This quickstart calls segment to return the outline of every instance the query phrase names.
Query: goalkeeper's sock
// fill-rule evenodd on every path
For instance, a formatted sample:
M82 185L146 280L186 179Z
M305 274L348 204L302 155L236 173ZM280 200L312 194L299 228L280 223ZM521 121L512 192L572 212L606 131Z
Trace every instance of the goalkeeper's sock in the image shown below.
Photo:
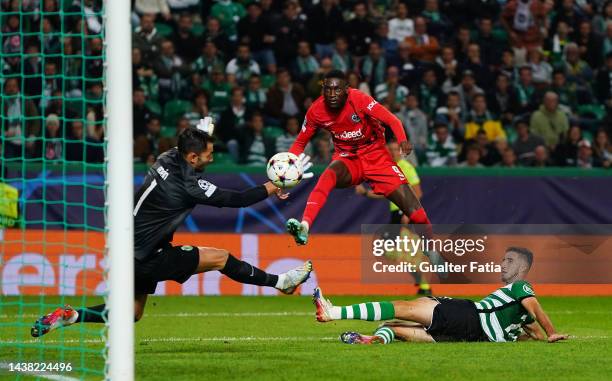
M391 328L384 326L379 328L374 332L374 336L377 336L383 339L383 344L389 344L394 340L395 336L394 332Z
M225 267L219 271L231 279L241 283L258 285L261 286L275 287L279 280L277 275L269 274L258 268L246 262L240 260L229 254Z
M395 318L395 312L393 304L390 302L368 302L366 303L356 304L349 306L337 307L335 306L331 308L330 317L334 320L343 320L348 319L373 321L388 320Z
M98 305L84 308L85 309L78 309L77 311L79 315L77 322L98 323L105 323L107 316L106 304L102 304Z
M309 196L307 202L302 219L303 221L307 222L309 227L312 226L313 221L315 220L320 210L325 203L330 192L336 185L336 173L330 169L326 169L321 175L315 187Z

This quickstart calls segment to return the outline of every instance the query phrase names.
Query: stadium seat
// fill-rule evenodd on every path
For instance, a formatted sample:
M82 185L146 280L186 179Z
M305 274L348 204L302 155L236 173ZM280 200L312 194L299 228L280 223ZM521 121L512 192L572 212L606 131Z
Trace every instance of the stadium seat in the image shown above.
M275 139L280 136L284 133L283 129L276 127L265 127L263 131L264 136L268 138Z
M163 37L168 37L173 34L173 29L169 25L162 23L155 23L155 26L159 35Z
M158 102L151 100L147 100L145 103L145 105L149 110L150 111L158 116L160 116L162 115L162 111L161 107Z
M219 153L215 152L214 155L214 162L217 164L223 165L230 164L235 164L234 160L233 159L230 154L226 153Z
M194 35L199 36L200 36L204 33L204 29L205 29L202 23L194 23L191 29L191 31Z
M173 100L166 103L164 107L163 118L163 125L171 126L175 126L177 121L182 115L191 110L192 105L189 101L179 100Z
M176 128L175 128L172 126L162 126L161 129L160 133L161 137L174 137L176 134Z
M586 104L582 105L578 105L577 110L578 115L582 117L591 117L599 121L603 120L606 115L606 111L604 106L595 104Z

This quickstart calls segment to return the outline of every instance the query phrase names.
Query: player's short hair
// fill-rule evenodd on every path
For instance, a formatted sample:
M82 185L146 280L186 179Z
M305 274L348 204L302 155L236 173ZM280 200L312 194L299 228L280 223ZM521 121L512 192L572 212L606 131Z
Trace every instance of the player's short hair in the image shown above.
M337 69L334 69L325 74L324 79L328 79L335 78L340 79L346 82L347 82L346 74L342 71Z
M506 253L511 252L512 252L516 253L520 255L525 259L528 264L529 268L531 268L533 261L533 254L529 249L522 247L509 247L506 249Z
M182 132L178 137L178 149L180 153L184 156L192 152L198 154L206 150L208 143L212 143L214 140L211 136L204 132L194 127L189 127Z

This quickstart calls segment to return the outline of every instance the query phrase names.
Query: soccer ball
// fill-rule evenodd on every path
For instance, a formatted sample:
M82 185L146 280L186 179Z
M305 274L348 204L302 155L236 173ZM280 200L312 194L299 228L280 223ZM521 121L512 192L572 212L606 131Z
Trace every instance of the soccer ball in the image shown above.
M290 188L296 186L301 181L303 174L303 170L298 158L296 155L289 152L276 153L268 162L267 167L267 176L273 184L281 188Z

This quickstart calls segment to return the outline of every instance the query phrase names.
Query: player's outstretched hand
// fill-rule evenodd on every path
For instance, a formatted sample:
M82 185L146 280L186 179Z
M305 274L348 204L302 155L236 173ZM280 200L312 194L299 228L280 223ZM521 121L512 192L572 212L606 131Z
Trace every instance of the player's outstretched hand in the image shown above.
M562 340L567 340L569 336L570 335L564 334L553 334L548 337L548 341L549 343L553 343Z
M400 145L401 153L404 155L409 155L412 151L412 144L408 141L404 141L400 143Z
M298 158L300 164L302 168L303 176L302 174L302 179L308 179L313 177L315 173L311 172L307 172L312 166L313 165L310 161L310 156L307 155L303 153L301 153Z

